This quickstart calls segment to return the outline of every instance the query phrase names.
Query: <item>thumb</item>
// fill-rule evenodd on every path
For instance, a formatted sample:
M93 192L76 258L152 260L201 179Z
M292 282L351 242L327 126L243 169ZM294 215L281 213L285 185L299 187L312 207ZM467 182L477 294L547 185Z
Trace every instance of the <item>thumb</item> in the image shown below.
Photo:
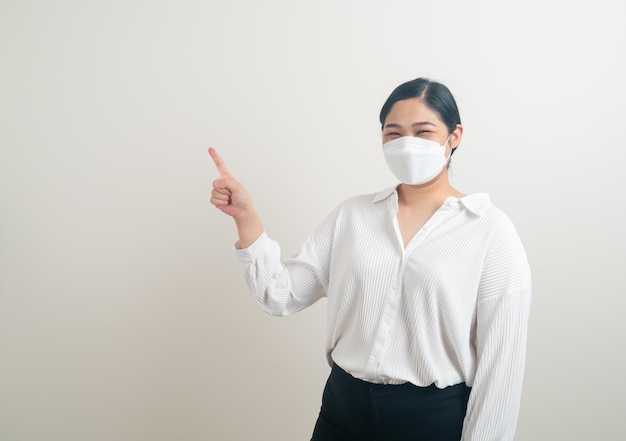
M233 180L231 179L233 178L227 178L221 177L214 181L213 186L218 189L228 189L229 185L229 181Z
M243 192L243 185L238 181L231 176L226 177L221 177L214 181L213 186L216 190L223 194L233 195L234 194L238 194Z

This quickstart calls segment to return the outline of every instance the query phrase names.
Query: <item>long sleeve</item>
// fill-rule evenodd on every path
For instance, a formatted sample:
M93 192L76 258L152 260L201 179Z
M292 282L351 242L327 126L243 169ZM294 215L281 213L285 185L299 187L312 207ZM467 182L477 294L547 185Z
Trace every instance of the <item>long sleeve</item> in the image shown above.
M465 420L462 441L513 441L519 409L524 372L528 320L531 297L531 278L526 255L513 226L510 222L504 222L493 235L490 250L487 256L479 290L476 308L475 346L477 365Z
M248 248L234 250L242 265L243 274L249 290L262 309L269 314L279 316L289 316L311 305L327 295L333 235L336 211L333 211L317 229L311 233L300 249L296 256L282 259L280 246L277 242L269 238L265 232Z

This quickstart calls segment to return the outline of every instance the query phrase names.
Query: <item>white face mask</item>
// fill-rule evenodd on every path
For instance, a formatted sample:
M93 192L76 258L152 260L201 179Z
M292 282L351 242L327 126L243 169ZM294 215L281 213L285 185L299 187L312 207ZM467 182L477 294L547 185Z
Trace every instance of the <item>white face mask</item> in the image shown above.
M448 162L449 156L444 155L449 138L442 146L436 142L412 136L404 136L388 142L383 145L383 153L386 161L391 172L403 183L414 185L424 184L432 180L441 172Z

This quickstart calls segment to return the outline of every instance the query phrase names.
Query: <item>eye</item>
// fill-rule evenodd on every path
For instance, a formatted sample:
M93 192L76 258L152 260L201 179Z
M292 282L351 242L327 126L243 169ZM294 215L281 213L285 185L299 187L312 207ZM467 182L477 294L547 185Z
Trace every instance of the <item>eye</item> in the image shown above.
M424 135L429 133L433 133L431 131L427 130L419 130L416 134L416 136Z
M401 135L397 132L389 132L384 135L388 137L392 136L395 137L397 137Z

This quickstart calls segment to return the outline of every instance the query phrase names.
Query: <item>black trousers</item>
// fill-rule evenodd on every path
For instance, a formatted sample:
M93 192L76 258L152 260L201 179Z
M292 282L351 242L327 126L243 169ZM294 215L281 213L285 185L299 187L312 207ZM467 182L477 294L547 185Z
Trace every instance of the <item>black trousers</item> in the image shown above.
M433 385L426 387L419 387L411 384L391 385L374 384L354 378L334 364L323 393L321 410L313 432L312 441L459 441L469 398L470 388L464 384L460 384L441 389Z

